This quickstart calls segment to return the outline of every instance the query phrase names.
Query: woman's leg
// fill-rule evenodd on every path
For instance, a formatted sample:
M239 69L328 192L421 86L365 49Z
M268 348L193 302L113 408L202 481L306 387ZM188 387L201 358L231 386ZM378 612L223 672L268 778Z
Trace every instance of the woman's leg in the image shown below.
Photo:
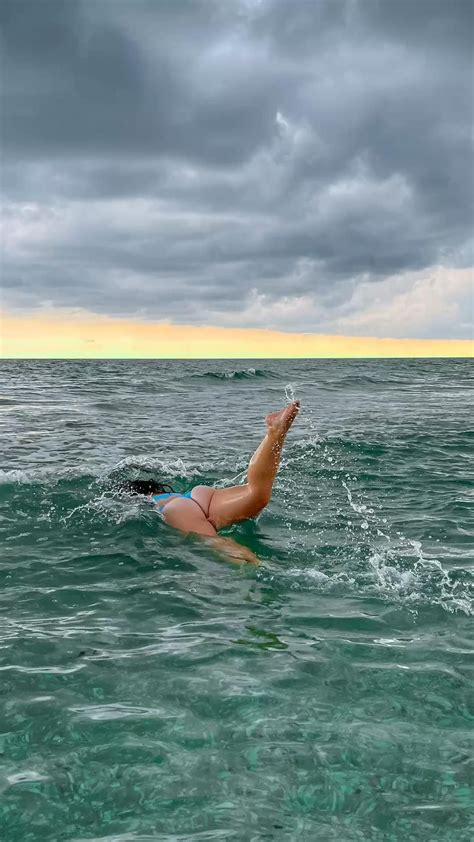
M270 414L266 417L267 433L252 457L248 468L246 484L223 489L215 489L209 504L208 520L218 529L230 525L238 521L256 516L268 503L271 497L273 483L279 464L281 452L286 435L299 410L299 401L294 401L281 410Z

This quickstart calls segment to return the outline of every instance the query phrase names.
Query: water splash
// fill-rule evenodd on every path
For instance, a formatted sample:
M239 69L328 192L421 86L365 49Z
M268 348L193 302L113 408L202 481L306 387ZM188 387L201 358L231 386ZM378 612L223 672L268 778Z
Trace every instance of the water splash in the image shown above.
M288 383L285 387L285 396L288 402L292 402L296 399L295 390L292 384Z
M422 542L406 536L399 528L394 535L385 516L379 514L381 503L360 499L361 493L357 488L357 473L339 456L329 454L331 442L329 438L310 436L292 446L288 459L288 467L297 469L299 476L284 479L281 484L288 501L286 527L288 531L287 546L290 554L308 558L307 565L291 566L286 573L294 579L310 581L326 592L350 592L361 596L372 595L403 605L412 612L425 605L437 606L451 613L459 612L469 616L474 615L474 595L469 583L467 569L458 580L436 558L423 550ZM314 499L315 471L308 470L307 482L304 471L314 458L318 460L318 468L323 480L322 488L318 483L316 487L324 490L325 500L316 502L315 508L309 510L308 504ZM340 537L333 547L324 544L325 531L333 528L337 524ZM316 540L314 547L308 542L314 530ZM329 562L324 561L329 550Z

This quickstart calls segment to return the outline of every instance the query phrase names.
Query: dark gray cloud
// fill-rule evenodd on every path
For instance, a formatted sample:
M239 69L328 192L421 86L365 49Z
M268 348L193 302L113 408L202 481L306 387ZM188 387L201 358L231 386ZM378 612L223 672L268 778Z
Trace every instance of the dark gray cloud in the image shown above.
M0 7L2 38L2 179L4 230L2 267L4 307L30 309L47 305L194 323L234 324L304 330L387 333L387 313L402 314L390 328L393 335L467 336L470 328L464 313L471 300L463 267L470 265L473 217L472 119L473 71L472 63L473 3L462 0L234 0L5 0ZM404 319L400 308L418 300L428 269L440 265L459 271L460 283L437 276L436 311L427 291L427 318ZM376 302L382 293L388 305L372 307L370 289Z

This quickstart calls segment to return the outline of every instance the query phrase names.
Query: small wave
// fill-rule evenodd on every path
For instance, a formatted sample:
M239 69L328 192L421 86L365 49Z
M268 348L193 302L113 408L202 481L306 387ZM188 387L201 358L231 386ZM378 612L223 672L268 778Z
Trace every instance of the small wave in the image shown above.
M248 368L221 372L219 371L210 371L202 373L197 373L190 376L194 378L203 378L221 380L241 380L256 377L270 378L275 376L272 372L268 370L250 367Z
M247 459L236 460L232 455L219 461L218 469L213 461L186 462L181 458L148 457L141 455L126 457L114 465L93 465L62 467L58 465L27 469L0 469L0 499L5 503L12 495L23 501L27 508L49 503L54 494L56 507L59 494L65 493L68 507L77 508L71 504L71 495L77 495L79 509L98 506L102 509L113 505L102 498L119 496L123 480L152 479L170 483L177 491L184 491L196 485L206 485L219 487L238 483L246 473Z
M131 479L142 478L144 474L152 474L161 478L181 480L185 482L207 474L215 472L215 465L210 462L203 462L193 465L188 464L181 459L163 459L158 457L135 456L137 457L126 457L113 467L107 466L100 467L92 465L82 467L78 466L70 467L50 466L28 469L0 469L0 486L25 485L55 485L59 483L89 480L104 485L114 484L124 479ZM235 469L235 462L228 460L230 470Z
M97 478L90 468L70 467L63 468L44 466L44 467L28 469L12 469L8 470L0 469L0 486L42 484L48 484L57 483L63 480L68 481L89 479L93 480Z
M169 458L141 456L130 456L123 459L111 470L107 474L103 474L101 478L105 482L109 481L113 483L126 479L134 479L159 478L160 480L182 482L188 487L190 481L194 484L207 484L213 484L216 480L216 474L225 471L235 475L236 470L241 472L247 464L246 458L236 462L234 457L223 458L219 460L218 472L216 472L216 463L212 461L201 461L193 463L186 462L181 458ZM228 483L232 481L226 478L223 482Z
M393 387L400 387L404 386L406 382L406 378L393 376L389 377L369 375L355 374L349 376L345 376L329 381L326 386L335 390L346 387L358 387L377 386L382 388Z

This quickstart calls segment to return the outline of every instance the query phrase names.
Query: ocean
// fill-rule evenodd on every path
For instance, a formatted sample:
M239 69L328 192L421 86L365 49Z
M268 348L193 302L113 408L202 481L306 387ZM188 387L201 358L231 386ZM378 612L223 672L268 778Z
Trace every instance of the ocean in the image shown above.
M197 842L369 841L471 840L473 832L473 474L472 362L442 360L1 361L0 516L0 837L8 842L79 840ZM253 549L260 566L228 564L198 537L175 532L146 502L118 491L122 478L157 477L183 491L197 484L221 485L242 483L249 458L264 433L264 415L296 396L303 409L289 433L270 506L258 517L223 532Z

